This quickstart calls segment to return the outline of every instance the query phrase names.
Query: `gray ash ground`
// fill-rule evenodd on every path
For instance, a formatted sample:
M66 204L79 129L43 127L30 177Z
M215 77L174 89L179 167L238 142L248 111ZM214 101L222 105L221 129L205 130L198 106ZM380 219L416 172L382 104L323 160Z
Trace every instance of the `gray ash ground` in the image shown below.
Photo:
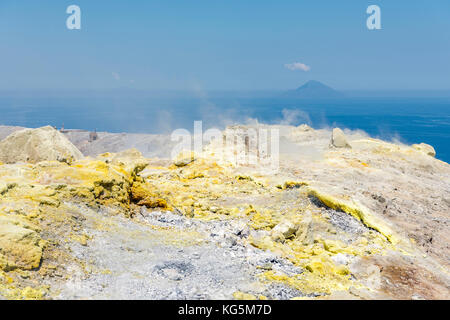
M338 228L346 233L353 235L360 235L372 229L364 225L361 221L356 219L348 213L341 211L332 209L328 207L315 197L309 196L309 201L315 206L321 209L323 215L329 219L330 223L334 226Z
M265 296L271 299L288 299L304 295L300 292L279 283L262 283L259 279L259 275L268 269L291 275L302 273L301 269L272 253L261 250L245 243L245 238L249 236L249 232L244 221L215 221L207 222L189 218L168 212L149 212L144 209L133 219L97 212L87 208L80 208L86 218L85 225L87 233L93 236L86 246L76 243L70 243L70 250L80 261L84 261L89 272L85 272L74 265L70 281L58 284L58 299L232 299L234 292L239 291ZM195 243L183 245L166 241L168 232L181 238L183 233L193 230L204 236ZM109 228L98 228L98 223L108 222Z
M328 214L329 220L333 225L333 226L337 227L343 231L349 233L349 234L360 235L370 230L370 228L366 227L363 223L345 212L329 209L325 211Z

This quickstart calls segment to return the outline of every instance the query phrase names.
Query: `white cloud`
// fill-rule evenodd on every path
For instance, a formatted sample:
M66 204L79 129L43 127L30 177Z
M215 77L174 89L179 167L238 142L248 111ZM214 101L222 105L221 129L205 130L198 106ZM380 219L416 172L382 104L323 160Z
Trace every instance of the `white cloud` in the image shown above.
M299 70L307 72L308 71L311 69L310 67L302 63L298 62L296 62L292 63L283 65L288 69L294 71Z
M113 78L117 81L120 81L121 78L119 74L115 72L112 72L112 74Z

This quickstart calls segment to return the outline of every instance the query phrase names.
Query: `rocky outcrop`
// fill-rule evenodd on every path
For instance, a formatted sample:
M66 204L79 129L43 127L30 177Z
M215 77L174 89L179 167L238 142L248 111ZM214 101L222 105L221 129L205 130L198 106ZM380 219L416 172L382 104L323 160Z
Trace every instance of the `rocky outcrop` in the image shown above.
M417 150L422 152L432 157L435 157L436 155L435 149L430 145L423 143L419 143L421 144L413 144L412 147Z
M18 268L28 270L30 270L39 266L41 260L44 242L39 236L38 233L39 229L29 222L20 218L16 217L0 216L0 270L10 271Z
M287 239L294 237L294 236L297 231L299 227L299 226L293 223L292 221L286 220L278 224L272 229L271 234L272 238L276 241L280 241L283 242Z
M343 131L339 128L334 128L332 132L332 135L330 144L332 147L341 148L351 148L350 144L347 141L347 139Z
M83 158L82 154L66 137L51 126L41 127L43 128L19 130L13 133L0 142L0 161L6 163L26 162L35 163L42 161L54 160L64 162L70 162Z

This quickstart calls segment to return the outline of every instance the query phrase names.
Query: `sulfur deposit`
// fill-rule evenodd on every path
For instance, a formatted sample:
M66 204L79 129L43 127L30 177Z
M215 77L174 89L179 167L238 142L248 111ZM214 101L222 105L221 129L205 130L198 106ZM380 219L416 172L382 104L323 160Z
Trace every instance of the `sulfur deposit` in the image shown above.
M236 163L237 150L249 151L248 139L236 139L233 145L224 145L222 139L213 140L200 154L185 153L174 159L145 157L146 149L126 148L105 153L90 152L90 157L84 157L66 137L50 128L17 131L0 143L0 153L5 157L0 166L0 298L13 299L269 299L449 299L449 249L450 165L432 157L428 148L394 144L370 138L359 132L346 132L345 141L352 148L329 148L331 132L325 129L315 130L304 125L299 127L257 125L267 129L277 129L280 133L279 171L268 170L264 163ZM114 134L102 135L89 146L72 132L68 137L91 151L106 138L113 149ZM40 142L48 149L48 157L41 151ZM239 126L241 134L252 126ZM234 130L226 130L223 137L233 135ZM14 151L15 146L27 152ZM148 137L152 142L159 137Z
M47 160L68 161L77 160L83 157L82 153L62 134L50 126L46 126L38 129L24 129L13 133L0 142L0 161L7 163L24 162L35 163Z

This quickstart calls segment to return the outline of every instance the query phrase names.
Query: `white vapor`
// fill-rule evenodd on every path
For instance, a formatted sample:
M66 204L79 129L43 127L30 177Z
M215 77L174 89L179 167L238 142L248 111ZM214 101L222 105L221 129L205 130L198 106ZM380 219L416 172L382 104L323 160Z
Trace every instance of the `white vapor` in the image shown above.
M296 109L296 110L287 109L283 109L282 112L283 118L280 122L281 125L294 125L303 124L312 125L311 119L307 113L301 110Z
M296 62L292 63L283 65L288 69L293 71L300 70L307 72L308 71L311 69L310 67L302 63L298 62Z

